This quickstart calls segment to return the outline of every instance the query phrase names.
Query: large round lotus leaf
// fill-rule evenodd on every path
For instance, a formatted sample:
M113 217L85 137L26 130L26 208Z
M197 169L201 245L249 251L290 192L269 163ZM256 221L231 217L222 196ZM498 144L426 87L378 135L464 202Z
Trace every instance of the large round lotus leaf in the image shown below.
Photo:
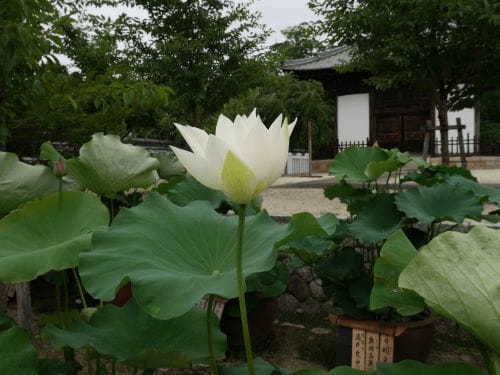
M28 333L22 329L16 326L12 326L0 332L0 374L5 375L37 375L37 357L35 349L31 343Z
M389 157L386 151L380 148L374 147L370 147L362 148L354 147L346 150L337 155L332 165L330 174L340 179L344 179L356 182L369 182L373 180L366 174L367 167L372 162L386 161Z
M439 221L448 220L461 224L466 217L480 217L482 210L482 205L479 199L472 192L462 190L447 184L440 184L429 187L418 187L408 191L400 193L396 196L396 203L399 210L405 213L407 217L417 219L420 223L429 224Z
M342 367L338 367L331 371L330 375L485 375L482 371L467 364L451 364L429 365L410 360L406 360L401 362L388 364L384 363L379 363L376 371L362 371L343 366Z
M399 279L399 286L417 292L434 309L461 324L483 341L500 355L500 348L500 232L496 230L478 226L474 228L467 234L452 232L447 232L435 238L428 244L420 249L417 255L402 273Z
M386 241L376 262L374 268L374 285L370 297L370 309L375 310L381 309L389 306L395 308L399 314L405 316L418 314L423 311L426 307L424 300L413 291L406 290L398 287L398 280L401 273L404 269L417 254L417 251L401 229L395 233Z
M158 194L152 193L142 204L131 209L122 209L114 220L110 231L95 234L92 243L92 251L81 255L80 274L88 291L95 297L106 301L113 299L118 288L126 279L132 282L134 295L141 306L156 318L169 319L186 313L205 295L210 293L229 298L237 297L235 260L238 219L217 214L207 202L195 202L184 207L179 207ZM274 243L286 236L288 228L275 222L264 212L247 219L243 253L244 271L246 275L270 270L274 266L276 258Z
M98 194L113 198L117 193L134 188L147 188L155 183L155 171L159 165L158 160L151 157L144 148L122 143L119 137L114 135L105 135L98 133L92 136L92 140L81 147L79 158L68 160L66 164L69 174L73 176L81 186Z
M140 308L134 300L125 306L121 308L110 304L97 311L92 317L89 323L80 322L68 329L64 330L51 326L44 329L43 333L58 347L68 346L75 349L80 349L87 346L94 348L99 353L140 368L179 367L187 367L195 360L209 358L207 331L206 312L196 308L180 317L169 320L156 320ZM213 335L213 341L216 357L223 357L226 349L226 337L219 331L218 322L214 314L211 322Z
M18 157L12 153L0 152L0 217L7 214L21 204L39 197L47 195L58 191L59 181L49 168L41 165L30 165L19 161Z
M0 281L7 282L18 282L29 281L51 270L62 270L78 265L78 253L89 250L92 232L106 227L109 219L108 212L106 208L95 195L80 192L65 192L53 194L39 200L32 201L0 220Z
M400 228L401 219L401 215L398 211L394 203L394 196L387 194L381 194L374 197L367 206L362 209L353 223L348 225L349 231L356 239L369 244L381 242L389 237Z
M498 205L500 205L500 189L484 186L470 179L458 175L454 175L446 178L446 183L456 186L460 189L473 192L477 197L481 199L485 199Z

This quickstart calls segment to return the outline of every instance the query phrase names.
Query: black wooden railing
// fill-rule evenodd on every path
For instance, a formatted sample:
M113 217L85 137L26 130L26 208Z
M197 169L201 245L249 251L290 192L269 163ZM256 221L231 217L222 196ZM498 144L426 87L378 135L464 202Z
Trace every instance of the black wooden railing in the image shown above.
M464 151L467 156L500 156L500 139L490 139L482 138L479 136L470 136L470 134L466 134L463 139ZM334 155L348 148L355 147L365 147L372 146L373 142L369 139L361 141L338 141L334 143ZM450 156L460 156L460 145L458 137L449 137L448 144L449 152ZM441 139L432 139L430 142L430 146L429 151L432 156L439 156L441 153ZM380 146L385 147L382 143Z

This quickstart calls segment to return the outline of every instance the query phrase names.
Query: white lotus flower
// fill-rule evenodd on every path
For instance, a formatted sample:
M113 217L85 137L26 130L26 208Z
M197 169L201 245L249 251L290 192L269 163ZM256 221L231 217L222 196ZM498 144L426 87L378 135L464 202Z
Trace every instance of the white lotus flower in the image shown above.
M192 153L175 147L171 147L179 160L193 177L207 187L223 191L230 200L236 203L243 204L250 203L252 199L260 194L281 176L286 165L289 146L289 138L293 131L296 121L289 125L286 119L280 115L268 129L254 110L249 116L237 116L234 123L223 115L219 116L215 135L210 135L198 128L176 124L175 125L191 148Z

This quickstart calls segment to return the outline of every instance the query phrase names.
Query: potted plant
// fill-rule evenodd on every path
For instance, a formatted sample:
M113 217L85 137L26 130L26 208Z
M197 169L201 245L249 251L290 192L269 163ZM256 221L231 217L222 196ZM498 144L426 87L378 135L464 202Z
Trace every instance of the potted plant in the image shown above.
M396 281L404 266L397 259L403 255L411 259L420 247L450 226L444 222L451 222L457 226L463 223L465 218L482 219L483 204L486 200L496 203L498 199L495 190L481 187L467 169L442 166L438 168L427 165L423 160L395 150L387 150L377 147L348 149L339 154L332 164L331 172L337 179L337 183L327 188L324 194L331 199L339 199L348 206L349 217L339 221L335 233L329 238L336 244L315 263L315 271L322 280L324 291L333 299L335 312L329 318L338 327L337 336L336 365L349 365L362 370L373 370L378 361L391 362L406 359L425 360L428 354L433 331L432 316L423 299L414 293L401 290ZM402 168L412 164L417 170L401 178Z

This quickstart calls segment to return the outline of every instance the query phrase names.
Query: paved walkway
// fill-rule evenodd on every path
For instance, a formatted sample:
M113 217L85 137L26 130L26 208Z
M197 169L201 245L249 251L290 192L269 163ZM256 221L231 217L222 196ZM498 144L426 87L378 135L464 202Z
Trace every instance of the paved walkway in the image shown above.
M272 216L289 216L296 213L303 212L309 212L316 216L320 216L327 213L332 213L339 217L346 217L348 213L345 205L338 200L330 200L324 197L322 189L335 183L335 178L326 174L320 174L319 177L289 177L285 176L276 181L264 194L263 206ZM500 188L500 169L495 170L471 170L472 174L476 177L481 184L497 188ZM492 211L497 206L490 205L486 205L486 212Z

